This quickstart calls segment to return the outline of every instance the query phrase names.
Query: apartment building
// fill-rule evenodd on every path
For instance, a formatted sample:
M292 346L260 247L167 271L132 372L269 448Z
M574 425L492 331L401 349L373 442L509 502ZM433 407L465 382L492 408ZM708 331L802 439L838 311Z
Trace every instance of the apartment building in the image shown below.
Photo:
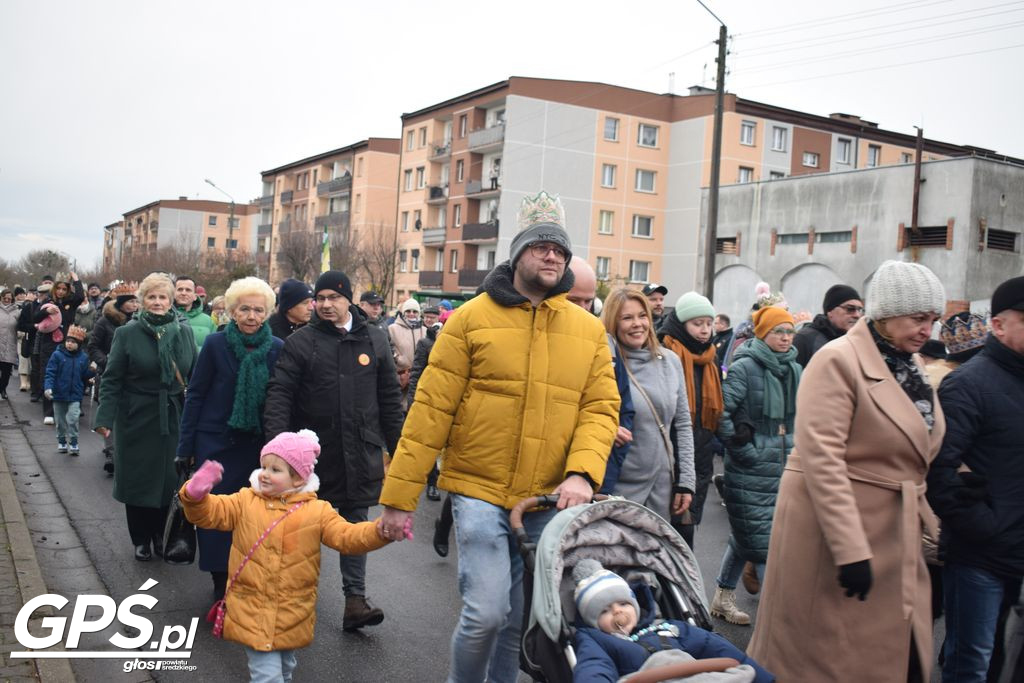
M395 213L400 141L392 138L370 138L353 144L286 164L261 173L263 185L255 244L258 266L272 284L293 276L308 278L311 272L302 272L306 263L315 264L315 272L319 272L319 254L325 227L333 249L346 249L389 238L395 231Z
M125 213L122 221L105 227L104 259L106 263L122 263L165 247L172 247L201 253L230 250L251 252L255 245L255 221L257 207L252 205L206 200L195 200L182 196L177 199L154 201Z
M521 198L542 189L561 196L575 252L590 261L601 279L617 284L655 282L667 284L671 297L697 286L702 187L709 185L713 124L714 92L694 87L688 95L658 94L598 83L515 77L403 115L398 195L398 299L415 293L422 297L470 297L493 264L507 258ZM721 182L727 184L913 162L916 137L879 128L876 124L848 114L818 116L730 96L725 96ZM994 155L988 150L924 140L925 160Z

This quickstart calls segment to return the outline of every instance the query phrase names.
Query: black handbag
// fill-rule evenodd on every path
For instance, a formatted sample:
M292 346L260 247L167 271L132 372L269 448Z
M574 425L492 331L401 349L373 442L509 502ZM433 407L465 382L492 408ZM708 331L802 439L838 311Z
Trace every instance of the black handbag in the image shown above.
M174 565L187 565L194 563L197 542L195 526L185 518L184 509L179 498L179 492L182 486L188 478L188 472L183 472L179 477L178 484L170 504L163 535L163 558L166 563Z

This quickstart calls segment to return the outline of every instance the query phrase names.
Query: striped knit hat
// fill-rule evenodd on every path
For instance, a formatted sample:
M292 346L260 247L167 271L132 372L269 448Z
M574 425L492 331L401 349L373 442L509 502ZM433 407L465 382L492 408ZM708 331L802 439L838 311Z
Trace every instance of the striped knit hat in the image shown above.
M588 558L580 561L573 569L573 579L578 583L575 592L575 602L579 616L589 626L597 628L598 619L603 611L612 603L621 601L632 603L639 619L640 611L635 595L623 578L605 568L596 560Z

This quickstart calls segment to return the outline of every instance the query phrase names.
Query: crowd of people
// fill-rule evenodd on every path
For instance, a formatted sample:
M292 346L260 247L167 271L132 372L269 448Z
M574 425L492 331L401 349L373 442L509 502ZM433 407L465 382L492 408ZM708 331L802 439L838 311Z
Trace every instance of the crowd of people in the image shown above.
M163 526L176 491L198 529L198 569L209 574L214 599L227 601L224 635L246 646L252 680L290 680L297 649L311 642L320 541L340 551L346 631L382 624L385 614L368 597L365 553L409 537L420 497L444 502L432 532L435 552L447 557L454 525L462 609L451 643L451 681L515 681L518 672L524 567L516 547L508 511L526 496L557 494L557 507L526 512L523 525L534 542L557 511L589 502L598 491L638 502L664 518L694 547L713 482L726 508L730 531L710 605L711 615L737 625L755 625L747 654L693 625L661 621L640 590L599 566L576 567L580 680L613 680L640 667L658 649L737 658L736 681L927 681L938 659L944 681L981 681L1013 670L1019 654L1005 648L1024 573L1024 462L1015 427L1024 413L1024 276L1005 281L992 293L990 314L948 311L943 284L918 263L887 261L876 270L866 297L842 283L826 290L821 313L803 325L779 294L759 285L748 318L736 325L698 292L685 292L670 305L665 285L615 288L599 300L594 270L573 252L560 201L543 193L524 199L509 260L496 266L468 302L403 300L389 318L378 292L355 294L346 273L327 270L312 285L290 278L273 287L254 276L237 280L211 301L193 276L152 273L139 283L82 284L73 271L0 292L0 399L14 373L56 435L56 452L79 455L80 401L93 394L99 402L91 427L104 438L102 467L113 477L113 498L123 505L134 560L161 557ZM760 599L756 620L736 605L739 584ZM932 653L933 620L944 614L947 632L941 654ZM280 541L287 529L304 534L285 554ZM296 589L284 598L281 579Z

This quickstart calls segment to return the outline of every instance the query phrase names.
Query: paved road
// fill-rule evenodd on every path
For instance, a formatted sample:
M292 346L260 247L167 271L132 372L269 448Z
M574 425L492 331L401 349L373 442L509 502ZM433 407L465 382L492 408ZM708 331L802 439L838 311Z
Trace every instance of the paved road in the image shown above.
M430 544L433 523L441 504L423 500L416 517L416 540L394 545L369 555L367 584L370 598L386 612L384 624L351 634L342 631L343 598L336 551L323 548L315 643L299 653L295 681L443 681L447 672L449 641L460 607L456 584L456 557L438 558ZM110 498L112 480L102 472L101 438L84 428L91 421L92 405L83 404L82 454L78 458L57 454L53 428L41 425L41 407L28 402L26 394L13 392L11 405L23 423L22 430L55 490L103 585L116 602L134 593L149 577L160 583L149 591L161 599L155 611L158 632L163 625L187 624L194 617L204 616L212 601L212 582L194 566L174 567L159 562L139 563L133 559L122 506ZM238 645L213 638L206 623L201 621L190 661L198 669L193 673L155 672L156 680L217 680L246 680L246 659ZM696 551L709 600L728 533L728 521L716 493L712 490L696 540ZM81 590L74 574L44 554L39 559L50 589L70 596ZM76 662L76 673L80 681L105 681L111 677L110 668ZM744 649L752 630L716 620L716 630ZM738 589L738 606L756 616L757 600Z

